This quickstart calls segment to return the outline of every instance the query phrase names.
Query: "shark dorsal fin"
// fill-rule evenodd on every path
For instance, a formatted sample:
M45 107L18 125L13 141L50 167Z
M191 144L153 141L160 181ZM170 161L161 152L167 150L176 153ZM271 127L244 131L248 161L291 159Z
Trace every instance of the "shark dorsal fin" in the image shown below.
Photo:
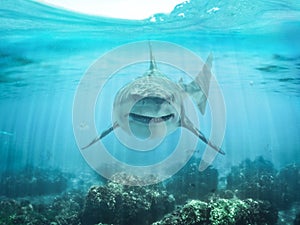
M149 41L150 58L150 65L149 70L154 71L152 70L157 70L157 65L155 59L153 55L151 42Z
M158 70L155 58L153 54L151 42L149 40L148 45L149 45L150 59L150 63L149 68L144 75L145 76L165 76Z

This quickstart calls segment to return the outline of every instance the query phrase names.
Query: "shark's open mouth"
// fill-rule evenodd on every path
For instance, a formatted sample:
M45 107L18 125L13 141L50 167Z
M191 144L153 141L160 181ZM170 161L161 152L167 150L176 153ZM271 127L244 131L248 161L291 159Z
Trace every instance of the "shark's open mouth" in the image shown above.
M164 116L158 117L154 117L142 115L134 113L129 113L129 118L136 121L147 124L151 123L149 122L151 121L155 123L158 123L169 120L173 118L174 118L175 115L172 113Z

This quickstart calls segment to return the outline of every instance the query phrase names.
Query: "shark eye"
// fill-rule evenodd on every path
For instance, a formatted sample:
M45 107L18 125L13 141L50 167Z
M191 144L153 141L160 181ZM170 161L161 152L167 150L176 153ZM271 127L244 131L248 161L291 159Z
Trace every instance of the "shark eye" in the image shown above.
M137 94L133 94L130 96L134 99L133 100L137 101L142 99L143 98L139 95Z
M166 99L168 102L170 104L174 102L175 96L173 94L171 95Z

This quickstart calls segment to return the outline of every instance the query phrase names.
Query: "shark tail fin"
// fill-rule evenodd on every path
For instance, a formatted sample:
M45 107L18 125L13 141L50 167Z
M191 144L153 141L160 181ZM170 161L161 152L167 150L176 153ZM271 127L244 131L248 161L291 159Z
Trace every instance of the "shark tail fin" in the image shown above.
M202 115L205 113L209 91L210 82L211 78L211 70L213 57L212 53L210 53L207 59L200 72L196 77L195 80L188 84L183 84L183 82L179 82L179 83L184 90L185 91L191 96L197 105Z
M213 57L212 53L210 53L204 65L200 74L196 77L196 81L200 87L202 92L202 97L201 99L197 104L201 113L204 114L206 108L208 95L209 93L209 89L211 77L211 70Z

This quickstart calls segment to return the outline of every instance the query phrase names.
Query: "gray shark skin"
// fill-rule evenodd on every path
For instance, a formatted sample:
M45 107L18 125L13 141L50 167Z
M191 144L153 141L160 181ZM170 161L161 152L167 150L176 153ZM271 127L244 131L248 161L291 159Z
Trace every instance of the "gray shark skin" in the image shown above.
M151 45L149 43L150 51L150 66L148 71L142 76L137 78L132 82L124 86L117 94L114 101L113 112L114 124L82 149L86 149L107 135L115 129L120 128L128 133L132 133L137 137L144 139L150 136L160 135L162 127L166 129L166 134L170 134L179 127L184 127L190 131L205 143L221 154L226 154L223 150L209 141L201 131L197 129L186 115L183 107L184 97L184 93L188 93L193 99L202 115L204 114L207 103L207 96L209 89L211 73L212 58L212 54L209 55L202 69L195 79L195 80L188 84L184 84L181 79L178 84L172 81L158 70L155 60L152 53ZM197 85L201 83L201 88Z

